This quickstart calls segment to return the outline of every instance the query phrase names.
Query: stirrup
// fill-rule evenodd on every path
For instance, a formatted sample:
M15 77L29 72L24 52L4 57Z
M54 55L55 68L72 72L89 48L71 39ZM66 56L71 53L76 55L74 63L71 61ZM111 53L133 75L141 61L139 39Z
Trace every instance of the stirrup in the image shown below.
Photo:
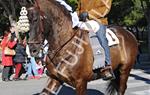
M102 79L105 80L111 80L115 79L115 75L114 74L111 66L109 65L108 67L108 65L100 71L103 73L104 73L104 75Z
M112 80L115 79L115 75L111 73L106 73L104 77L102 79L106 81L108 80Z

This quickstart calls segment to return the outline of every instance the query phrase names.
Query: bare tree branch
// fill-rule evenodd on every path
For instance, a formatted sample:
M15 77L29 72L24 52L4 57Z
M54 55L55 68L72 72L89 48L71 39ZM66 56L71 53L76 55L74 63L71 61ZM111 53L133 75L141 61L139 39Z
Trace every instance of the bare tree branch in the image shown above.
M7 13L9 18L9 19L11 26L14 22L15 23L17 22L13 19L11 11L7 6L7 4L2 0L0 0L0 3L3 7ZM10 0L12 1L14 0ZM12 8L12 10L13 10L13 9Z
M25 0L18 0L18 2L19 2L21 6L25 6L27 3L27 1Z
M4 0L0 0L0 3L3 7L9 16L10 14L11 16L11 12L7 6L3 1Z
M12 16L15 17L16 17L16 12L14 2L14 0L10 0L10 3L12 12Z

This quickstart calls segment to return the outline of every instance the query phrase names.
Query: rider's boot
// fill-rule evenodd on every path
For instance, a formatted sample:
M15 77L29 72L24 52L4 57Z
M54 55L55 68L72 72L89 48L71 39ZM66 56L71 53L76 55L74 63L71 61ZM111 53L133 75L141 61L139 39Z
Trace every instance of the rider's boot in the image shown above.
M115 79L115 76L112 69L111 65L106 65L105 67L101 69L101 73L103 73L102 79L105 80L111 80Z

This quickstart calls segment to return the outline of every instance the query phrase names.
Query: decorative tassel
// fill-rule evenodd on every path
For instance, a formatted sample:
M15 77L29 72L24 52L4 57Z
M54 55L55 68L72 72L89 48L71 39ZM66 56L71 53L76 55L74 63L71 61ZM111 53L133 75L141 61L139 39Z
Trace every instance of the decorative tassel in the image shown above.
M21 10L19 20L17 23L18 28L18 32L23 32L24 33L29 31L29 27L30 27L29 21L27 16L28 12L27 13L26 7L22 7Z

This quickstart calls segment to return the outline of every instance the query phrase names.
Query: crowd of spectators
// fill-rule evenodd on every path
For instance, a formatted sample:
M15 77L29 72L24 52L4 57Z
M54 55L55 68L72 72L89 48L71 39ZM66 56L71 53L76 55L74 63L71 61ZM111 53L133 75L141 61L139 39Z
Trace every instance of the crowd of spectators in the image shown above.
M16 38L15 29L12 25L11 27L10 27L4 31L4 34L0 45L1 49L1 64L3 68L2 71L2 77L1 75L2 81L8 82L9 81L30 80L28 79L39 79L41 78L44 71L43 60L43 56L45 54L41 54L42 56L36 57L37 58L31 56L30 53L29 48L26 42L27 39L26 38L25 34L21 33L19 33L19 39L17 36ZM15 50L15 55L6 55L5 52L6 47L11 48L9 49ZM22 77L23 73L25 75ZM12 77L14 78L11 78Z

